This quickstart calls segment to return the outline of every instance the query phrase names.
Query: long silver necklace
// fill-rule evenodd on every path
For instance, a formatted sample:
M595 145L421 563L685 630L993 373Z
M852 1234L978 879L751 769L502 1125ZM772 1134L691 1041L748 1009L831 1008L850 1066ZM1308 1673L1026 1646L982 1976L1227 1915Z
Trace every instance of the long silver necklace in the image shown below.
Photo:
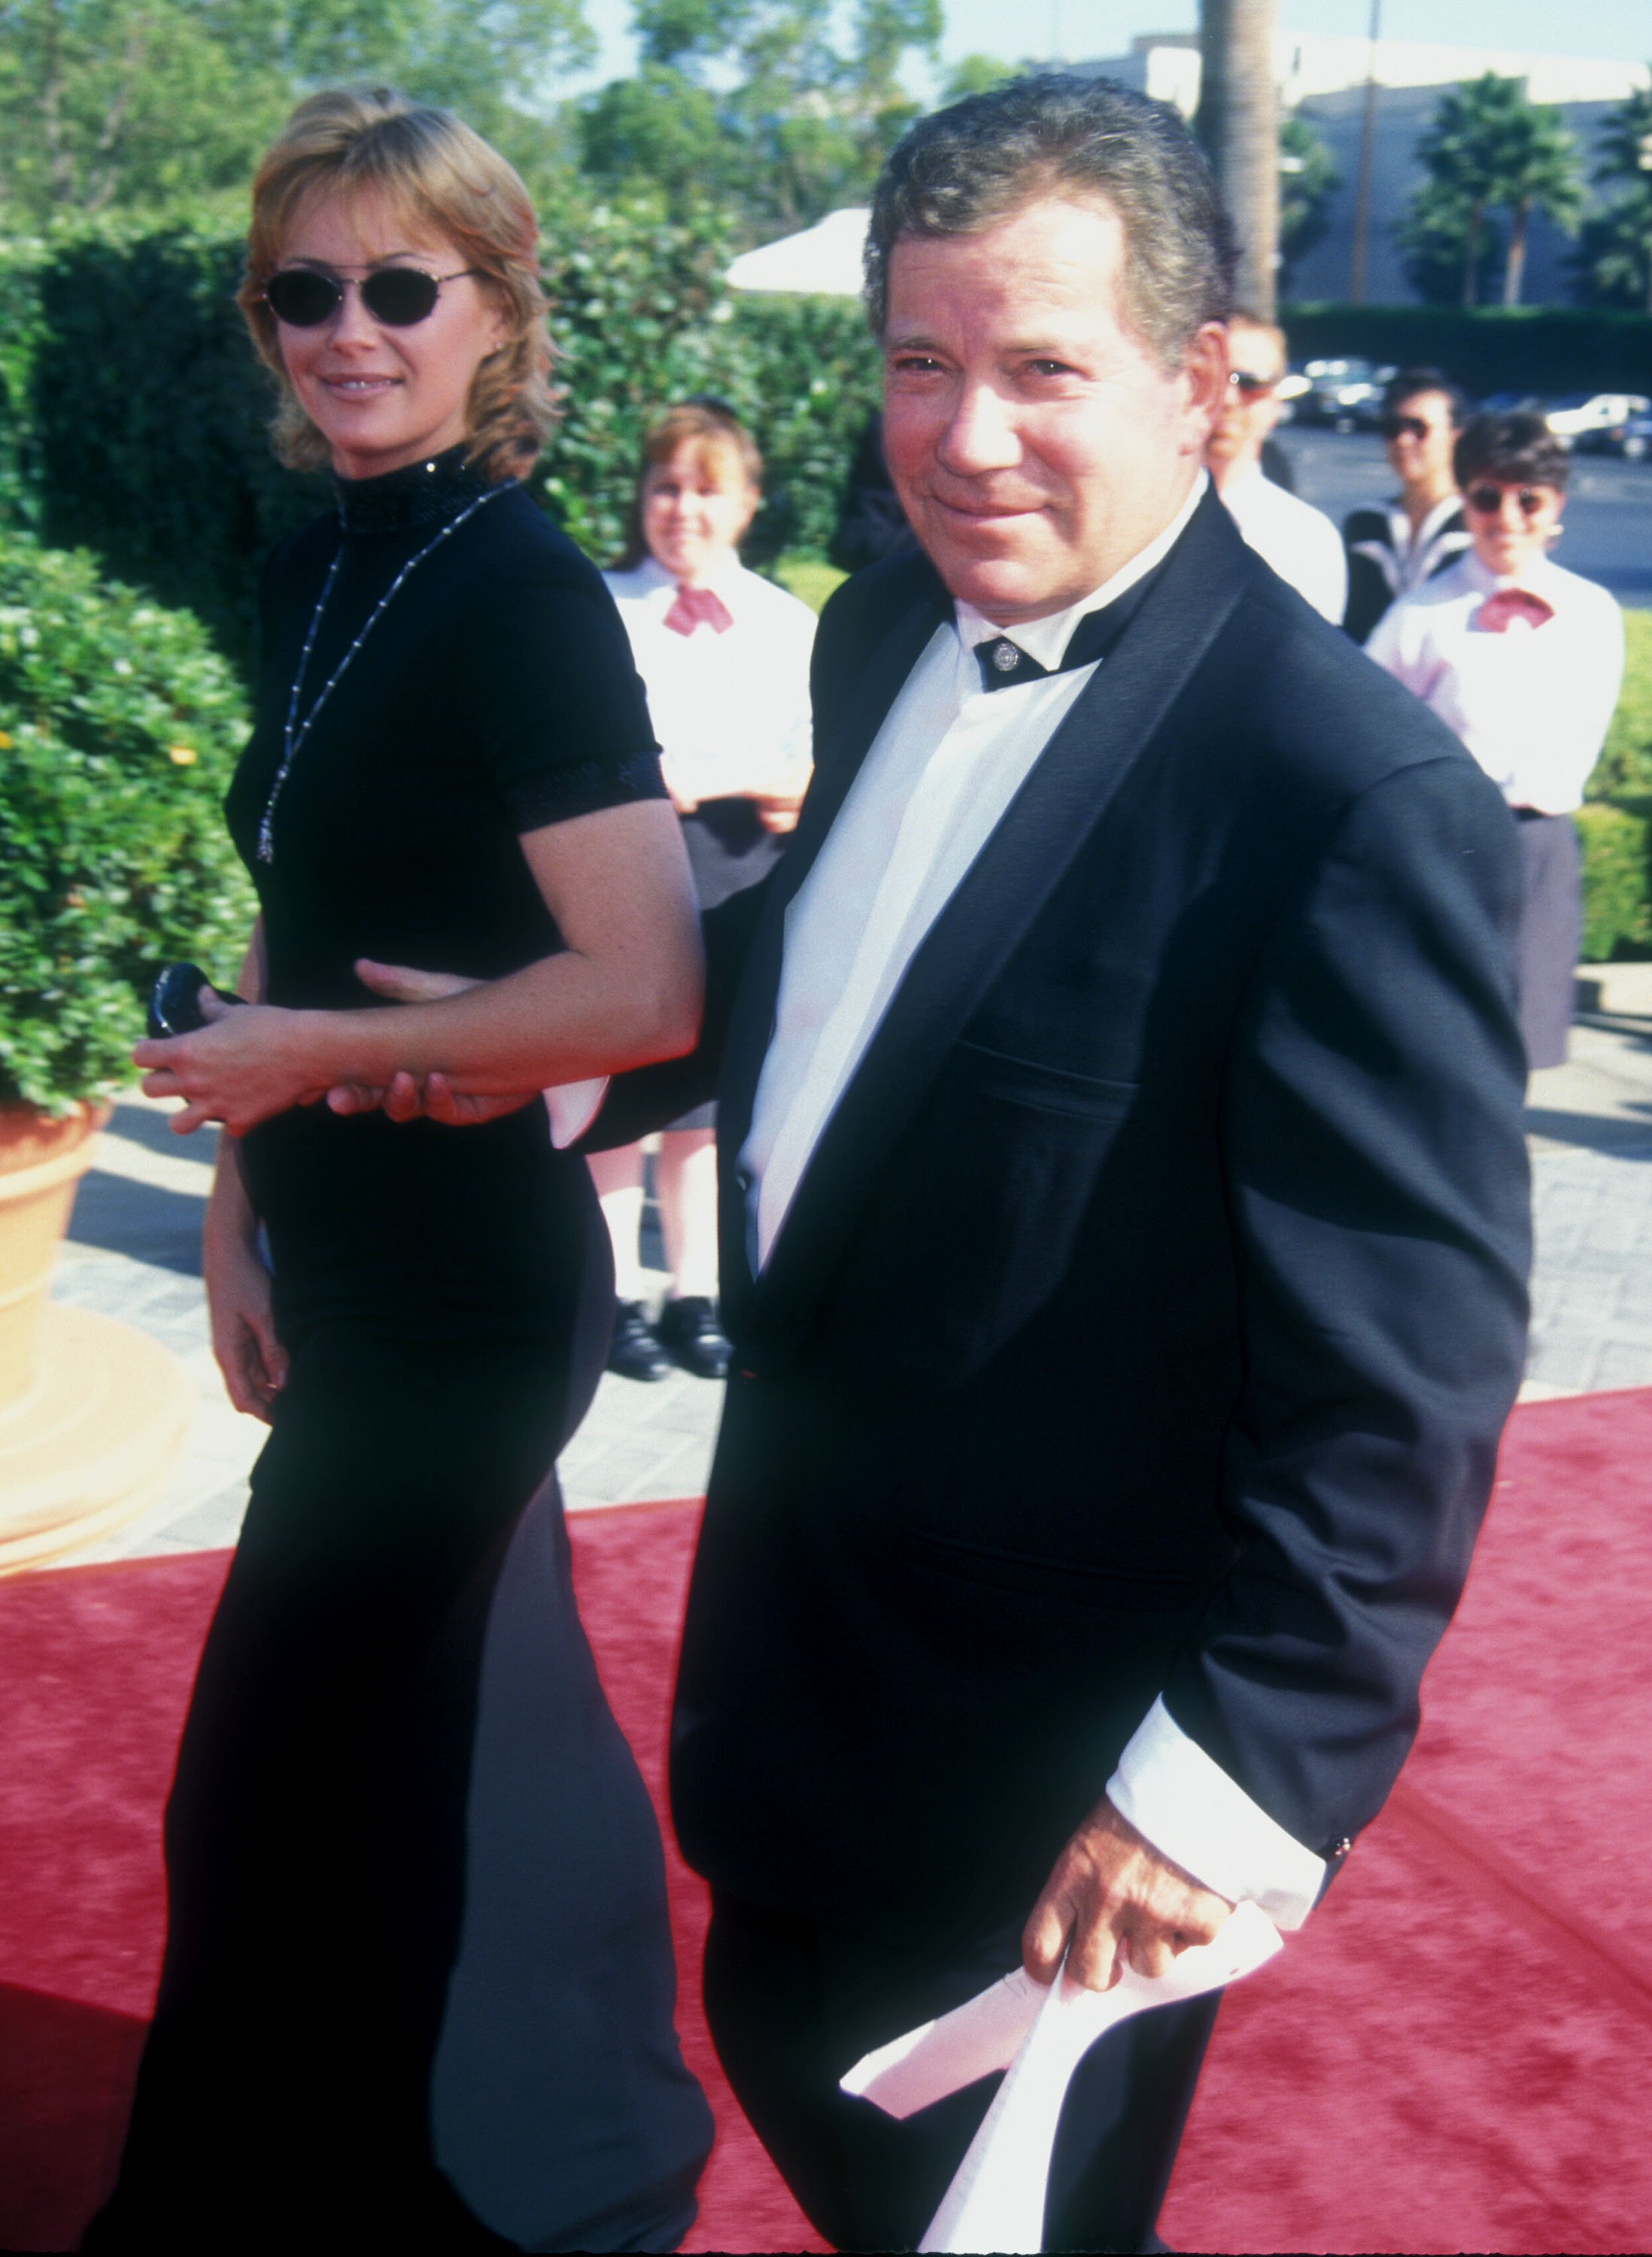
M485 504L521 482L505 480L475 499L403 565L300 722L297 712L311 654L345 550L342 539L331 562L314 612L291 689L283 734L283 757L274 778L258 831L258 858L266 865L274 862L272 821L278 801L294 761L317 717L372 630L411 574Z

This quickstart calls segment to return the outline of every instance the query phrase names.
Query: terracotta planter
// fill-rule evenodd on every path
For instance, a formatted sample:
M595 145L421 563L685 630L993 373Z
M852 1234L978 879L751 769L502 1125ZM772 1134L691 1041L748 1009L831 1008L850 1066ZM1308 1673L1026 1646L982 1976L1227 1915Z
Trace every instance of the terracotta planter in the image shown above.
M0 1575L40 1566L102 1539L165 1494L185 1443L194 1407L194 1389L180 1364L161 1343L95 1311L55 1305L47 1299L51 1276L80 1178L91 1163L108 1110L82 1105L61 1121L15 1104L0 1107Z
M94 1156L95 1133L109 1119L109 1108L81 1104L64 1118L55 1118L29 1105L0 1105L0 1407L15 1401L28 1390L37 1376L42 1320L58 1248L65 1234L78 1184Z

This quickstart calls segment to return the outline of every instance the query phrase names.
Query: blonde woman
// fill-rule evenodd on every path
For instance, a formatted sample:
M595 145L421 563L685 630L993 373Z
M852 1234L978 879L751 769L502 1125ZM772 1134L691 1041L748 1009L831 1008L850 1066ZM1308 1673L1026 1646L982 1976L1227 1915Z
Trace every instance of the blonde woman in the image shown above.
M680 817L702 911L757 882L778 859L807 787L812 765L809 668L816 619L806 605L741 563L738 550L761 499L763 461L752 436L724 403L700 398L670 407L644 436L628 553L619 569L605 576L628 635L662 746L661 771ZM724 1378L730 1352L718 1321L715 1107L708 1103L661 1132L655 1175L671 1290L656 1319L646 1308L638 1240L644 1194L641 1146L595 1155L590 1164L612 1241L619 1304L608 1368L635 1380L663 1377L672 1360L702 1378Z
M281 391L277 442L294 467L331 467L336 505L276 553L266 573L258 717L227 809L262 903L236 1010L212 1003L201 1032L141 1048L151 1089L186 1100L175 1124L227 1123L205 1246L215 1345L234 1400L272 1426L187 1719L166 1825L172 1928L120 2184L87 2246L98 2250L672 2248L690 2221L710 2119L677 2048L660 1846L646 1792L603 1697L574 1606L553 1460L595 1387L612 1307L605 1236L583 1163L553 1150L540 1105L457 1130L314 1101L330 1085L377 1073L386 1031L473 1094L565 1081L683 1049L698 1025L698 932L687 866L625 637L602 581L522 488L549 423L548 354L532 206L505 161L452 117L382 92L318 94L298 109L258 175L243 310ZM369 992L379 961L459 968L487 987L391 1013Z

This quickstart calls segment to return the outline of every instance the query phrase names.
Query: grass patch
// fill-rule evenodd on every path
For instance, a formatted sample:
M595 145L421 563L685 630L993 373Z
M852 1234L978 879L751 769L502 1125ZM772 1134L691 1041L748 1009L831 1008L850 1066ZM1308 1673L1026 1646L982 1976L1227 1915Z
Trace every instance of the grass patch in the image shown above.
M780 556L773 570L780 584L819 614L828 599L848 575L823 559L791 555Z

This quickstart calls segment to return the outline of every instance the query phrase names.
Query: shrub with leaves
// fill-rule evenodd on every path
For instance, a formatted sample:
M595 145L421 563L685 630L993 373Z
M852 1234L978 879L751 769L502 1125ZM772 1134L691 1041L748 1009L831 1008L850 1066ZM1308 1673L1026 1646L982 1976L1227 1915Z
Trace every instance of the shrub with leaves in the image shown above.
M165 610L132 590L102 581L91 557L41 548L25 535L0 534L0 1098L59 1108L131 1081L130 1046L143 1032L143 1001L160 963L191 957L227 983L233 979L255 909L251 892L224 830L221 803L247 724L236 676L193 616Z
M1595 802L1580 809L1574 818L1582 851L1584 920L1582 954L1585 962L1606 962L1617 955L1639 953L1652 938L1652 915L1648 909L1648 824L1645 812Z
M0 244L0 527L33 527L39 512L39 472L37 435L32 410L33 360L41 329L38 268L39 246Z

